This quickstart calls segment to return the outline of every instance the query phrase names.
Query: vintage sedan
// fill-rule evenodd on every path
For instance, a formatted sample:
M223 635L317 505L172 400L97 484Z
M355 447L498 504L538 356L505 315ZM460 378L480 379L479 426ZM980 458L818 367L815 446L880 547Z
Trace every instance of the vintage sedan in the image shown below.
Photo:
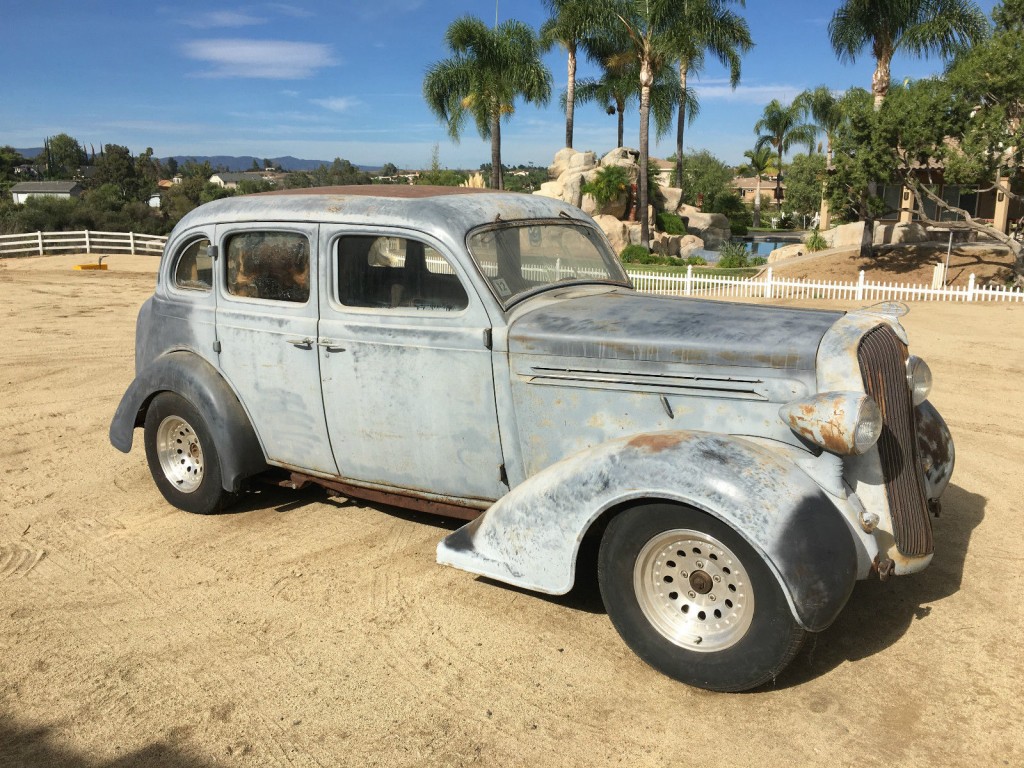
M438 562L537 592L563 595L576 583L583 543L597 543L597 577L609 617L625 642L653 667L682 682L723 692L753 688L773 679L795 655L807 633L829 627L859 579L914 573L929 565L933 552L931 519L953 470L953 447L948 429L927 399L932 380L926 363L909 353L897 306L882 305L849 314L638 294L597 225L577 208L544 197L459 189L391 186L335 188L230 198L203 205L182 219L167 242L154 295L142 306L137 323L136 374L110 425L112 445L127 453L140 426L154 482L171 505L199 514L219 511L258 477L297 487L311 482L343 494L470 520L438 543Z

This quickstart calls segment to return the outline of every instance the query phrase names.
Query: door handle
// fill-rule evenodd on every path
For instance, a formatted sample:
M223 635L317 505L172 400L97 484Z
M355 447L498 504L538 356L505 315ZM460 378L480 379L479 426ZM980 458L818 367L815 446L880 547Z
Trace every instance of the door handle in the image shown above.
M339 343L329 339L323 338L318 341L317 344L329 352L343 352L346 350Z
M304 338L302 339L290 339L286 342L296 347L303 347L311 349L315 341L310 338Z

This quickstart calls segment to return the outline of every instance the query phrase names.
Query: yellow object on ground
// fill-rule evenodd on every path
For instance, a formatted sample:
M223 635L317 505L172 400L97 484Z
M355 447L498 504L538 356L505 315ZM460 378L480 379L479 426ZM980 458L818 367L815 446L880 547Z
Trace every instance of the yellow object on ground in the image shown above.
M79 270L107 270L108 266L105 264L80 264L78 265L74 265L74 269Z

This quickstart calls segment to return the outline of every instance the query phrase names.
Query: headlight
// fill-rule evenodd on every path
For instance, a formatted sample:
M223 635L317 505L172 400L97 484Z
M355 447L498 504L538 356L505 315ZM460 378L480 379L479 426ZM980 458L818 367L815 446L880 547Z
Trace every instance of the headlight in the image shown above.
M863 454L877 442L883 427L882 415L875 401L865 393L832 391L788 403L780 408L779 415L798 436L832 453L839 455Z
M914 405L919 405L927 399L932 386L932 374L927 364L919 357L912 355L907 360L907 378Z

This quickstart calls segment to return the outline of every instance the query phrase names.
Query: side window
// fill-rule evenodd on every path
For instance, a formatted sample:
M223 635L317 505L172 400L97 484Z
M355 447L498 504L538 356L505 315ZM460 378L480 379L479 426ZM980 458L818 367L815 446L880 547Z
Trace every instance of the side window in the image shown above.
M304 303L309 297L310 250L307 238L302 234L287 232L261 231L251 231L232 235L227 240L226 249L227 290L231 295L270 300Z
M338 239L336 254L338 297L342 304L353 307L404 308L441 312L462 310L468 306L468 294L450 264L439 252L419 241L400 237L349 236Z
M178 288L183 289L205 291L211 290L213 277L212 260L208 253L210 242L207 238L201 238L190 243L179 253L173 274L174 285Z

